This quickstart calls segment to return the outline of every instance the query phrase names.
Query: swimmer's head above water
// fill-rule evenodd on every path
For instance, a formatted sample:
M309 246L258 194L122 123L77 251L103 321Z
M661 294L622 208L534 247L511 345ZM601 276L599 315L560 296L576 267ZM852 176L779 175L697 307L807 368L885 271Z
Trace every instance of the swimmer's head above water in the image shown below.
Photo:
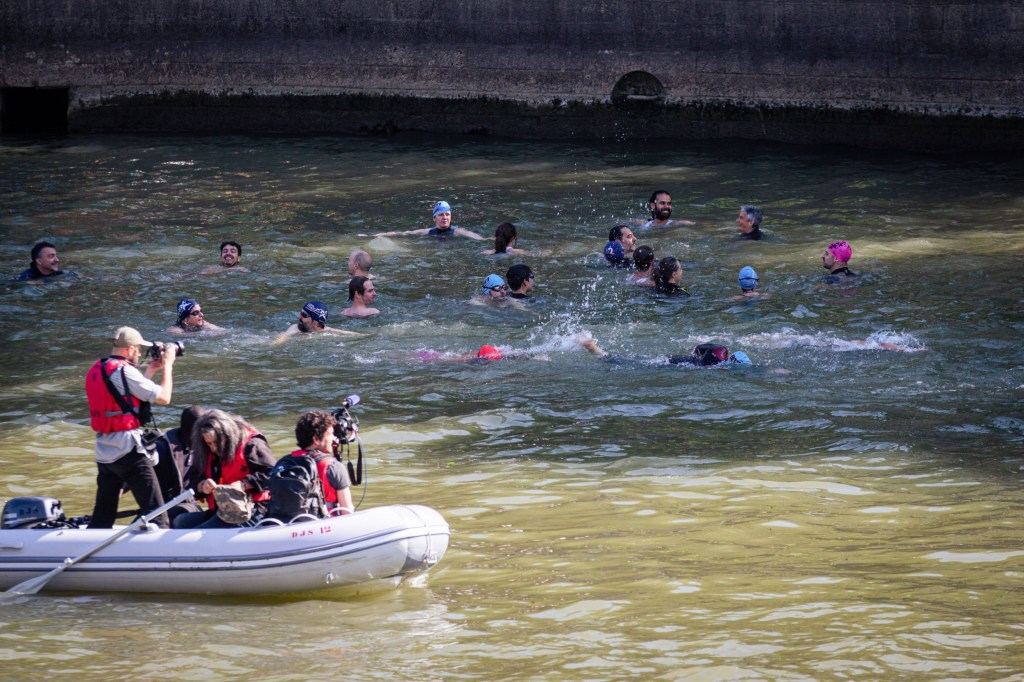
M489 345L483 345L479 350L477 356L479 358L489 360L501 360L502 356L499 350L495 346Z

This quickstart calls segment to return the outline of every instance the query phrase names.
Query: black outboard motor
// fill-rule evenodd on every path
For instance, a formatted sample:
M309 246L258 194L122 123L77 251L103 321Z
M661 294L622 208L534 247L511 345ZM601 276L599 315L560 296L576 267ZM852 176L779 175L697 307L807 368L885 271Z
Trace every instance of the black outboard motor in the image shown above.
M5 529L49 528L62 527L66 521L61 502L53 497L26 497L12 498L4 505L0 528Z

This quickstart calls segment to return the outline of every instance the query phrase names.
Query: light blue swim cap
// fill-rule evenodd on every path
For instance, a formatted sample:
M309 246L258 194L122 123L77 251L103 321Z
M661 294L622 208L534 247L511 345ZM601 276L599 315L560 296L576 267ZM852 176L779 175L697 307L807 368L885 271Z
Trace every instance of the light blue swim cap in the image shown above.
M757 274L751 266L745 266L740 271L738 277L738 281L743 291L749 291L755 289L759 281Z
M507 287L505 282L498 274L492 274L487 276L483 283L482 290L484 294L485 294L494 289L500 287Z
M729 359L729 363L732 364L753 365L751 361L747 354L741 351L737 351L731 355Z
M440 213L445 212L451 213L451 208L448 202L444 201L440 201L436 203L433 209L432 216L435 216Z

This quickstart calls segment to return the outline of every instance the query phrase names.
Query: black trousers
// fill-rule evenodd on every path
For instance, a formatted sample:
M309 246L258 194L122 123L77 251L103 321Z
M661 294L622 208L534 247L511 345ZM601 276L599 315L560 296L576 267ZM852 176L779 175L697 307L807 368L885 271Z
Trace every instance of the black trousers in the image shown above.
M133 495L141 513L145 514L162 506L164 502L159 482L151 462L144 454L132 451L111 463L97 463L97 492L89 528L112 528L117 514L122 485L126 485ZM164 513L152 519L152 523L163 528L170 528L168 516Z

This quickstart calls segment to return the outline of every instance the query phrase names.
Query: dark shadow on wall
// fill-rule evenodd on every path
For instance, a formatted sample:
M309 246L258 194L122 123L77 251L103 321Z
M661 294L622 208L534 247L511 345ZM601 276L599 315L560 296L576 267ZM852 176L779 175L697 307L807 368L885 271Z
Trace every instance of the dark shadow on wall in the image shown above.
M68 133L68 117L69 89L63 88L0 87L0 134L54 134L63 135Z

